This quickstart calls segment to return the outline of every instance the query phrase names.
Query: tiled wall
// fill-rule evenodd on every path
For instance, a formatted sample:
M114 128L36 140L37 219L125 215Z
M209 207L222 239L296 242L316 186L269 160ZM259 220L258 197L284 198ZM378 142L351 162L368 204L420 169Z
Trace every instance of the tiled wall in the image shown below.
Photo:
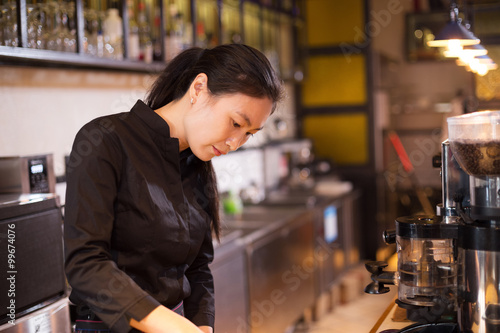
M0 156L29 155L48 153L54 153L56 175L64 174L64 156L69 154L75 134L83 124L96 117L107 114L128 111L137 99L144 97L151 76L144 74L105 73L94 71L52 69L36 68L9 67L2 67L0 71L0 147Z
M73 140L76 133L85 123L99 116L114 113L128 111L138 99L143 99L155 77L148 74L122 73L97 71L15 67L1 67L0 75L0 156L31 155L53 153L55 161L55 172L57 176L64 174L64 156L70 153ZM280 106L273 117L266 125L266 129L247 144L254 146L281 135L274 127L274 117L279 117L287 122L289 130L289 136L294 134L295 129L294 102L291 87L288 87L286 100Z

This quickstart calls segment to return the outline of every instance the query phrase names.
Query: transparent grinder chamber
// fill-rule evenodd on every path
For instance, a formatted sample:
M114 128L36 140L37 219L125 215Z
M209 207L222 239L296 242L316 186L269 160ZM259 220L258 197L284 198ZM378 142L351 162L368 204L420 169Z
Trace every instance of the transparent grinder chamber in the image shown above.
M393 272L383 270L388 264L377 261L364 264L368 271L372 273L372 283L365 288L365 292L373 294L386 293L389 289L384 284L394 284L398 286L398 306L407 309L407 317L413 321L427 323L455 317L456 309L457 264L454 246L457 235L457 224L443 223L443 218L439 216L418 216L397 217L396 222L396 230L386 232L384 238L388 244L396 242L398 259L397 270Z
M461 218L458 235L458 249L460 261L460 277L458 283L458 321L461 332L473 333L486 332L500 332L500 111L482 111L448 119L449 141L452 154L462 169L469 175L470 207L458 207L458 212Z
M455 308L457 272L456 256L454 252L454 241L457 231L456 225L442 223L442 218L437 216L412 216L408 217L401 217L396 220L396 238L398 261L397 279L399 304L421 307L431 307L435 309L434 313L438 319L441 315L453 312ZM424 318L415 318L419 321Z

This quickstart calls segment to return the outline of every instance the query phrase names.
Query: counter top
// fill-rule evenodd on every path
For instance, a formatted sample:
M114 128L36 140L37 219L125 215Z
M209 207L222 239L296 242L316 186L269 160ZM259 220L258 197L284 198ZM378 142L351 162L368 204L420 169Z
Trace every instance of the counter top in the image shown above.
M245 205L242 213L236 216L230 215L225 215L221 216L222 222L222 230L220 242L214 241L214 246L217 247L225 243L234 241L237 238L245 237L250 234L259 236L255 232L257 231L266 233L278 228L300 214L304 214L321 205L328 202L339 199L353 192L353 188L350 182L343 181L330 177L325 177L318 180L314 187L308 188L298 188L278 189L268 192L264 200L258 203Z
M4 194L0 195L0 220L16 217L45 210L57 208L59 207L58 199L57 195L50 193L31 193L29 194Z
M220 241L214 239L213 243L218 252L222 252L221 248L228 248L239 245L239 243L250 243L264 236L282 228L297 219L306 218L311 217L315 208L341 198L353 192L352 184L335 179L325 178L318 182L315 187L306 189L282 190L278 190L268 193L265 200L256 204L244 205L242 214L236 215L224 215L221 217L222 221L222 227Z
M404 328L404 331L409 333L424 332L432 333L433 332L438 332L442 333L447 332L457 332L458 328L457 323L453 322L417 323L409 320L406 317L406 311L398 306L394 303L391 303L387 308L369 333L397 333Z
M213 240L214 247L218 252L219 257L223 253L227 252L236 247L238 247L245 243L248 243L284 226L292 220L302 214L307 214L308 211L306 207L290 207L253 205L251 206L245 206L241 215L234 216L227 215L222 217L222 223L220 241Z
M369 333L380 333L388 331L389 332L394 332L391 330L400 330L414 323L408 320L402 321L396 321L392 318L399 317L399 314L395 313L398 311L402 311L395 302L396 298L394 298L391 302L386 309Z
M246 242L250 242L283 227L295 219L302 215L313 214L305 207L279 207L257 206L249 206L244 208L243 213L238 216L227 216L224 220L222 228L221 244L232 240L236 238L242 239Z

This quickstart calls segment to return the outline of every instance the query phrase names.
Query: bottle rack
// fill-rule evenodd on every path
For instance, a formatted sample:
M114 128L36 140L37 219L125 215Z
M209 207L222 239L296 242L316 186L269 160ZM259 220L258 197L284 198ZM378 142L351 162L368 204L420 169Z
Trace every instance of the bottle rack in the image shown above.
M209 47L224 43L249 43L265 53L285 80L293 70L294 45L289 42L294 40L296 22L302 20L299 14L299 0L148 0L150 5L147 21L156 42L154 60L145 62L143 58L138 60L131 50L131 36L130 15L134 15L137 21L137 4L147 0L68 0L41 0L48 1L42 4L35 2L40 0L4 0L0 13L0 65L24 65L50 67L98 69L150 73L156 73L162 70L167 62L184 48L192 46ZM100 56L89 53L89 44L87 10L97 4L105 8L117 8L122 22L123 39L121 44L122 52L119 57ZM32 13L33 6L51 4L63 6L67 5L70 9L65 11L66 15L72 15L71 34L65 37L57 37L59 47L48 47L48 42L42 38L34 39L33 25L28 13ZM187 26L181 48L174 49L171 41L175 38L173 27L183 23ZM183 3L189 12L183 18L176 14L172 15L171 5L176 2ZM71 41L60 47L61 40L67 41L69 36ZM100 2L111 1L105 5ZM64 20L64 16L57 21Z

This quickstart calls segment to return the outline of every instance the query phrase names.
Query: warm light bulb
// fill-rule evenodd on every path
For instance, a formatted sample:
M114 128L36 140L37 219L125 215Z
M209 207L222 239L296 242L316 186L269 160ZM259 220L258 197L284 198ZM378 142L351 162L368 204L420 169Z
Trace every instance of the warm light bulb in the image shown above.
M446 48L444 52L443 50L443 55L448 58L456 58L460 57L462 50L463 52L463 47L458 40L449 40Z
M475 58L473 58L467 63L471 70L476 73L479 70L480 64L479 60Z
M470 53L465 52L461 52L458 57L461 61L468 64L469 63L474 59L475 59L474 55Z
M488 70L487 66L483 64L479 64L477 68L476 73L481 76L483 76L487 74Z
M462 45L458 39L450 39L452 40L448 40L447 51L449 51L453 53L458 53L463 50L463 46Z
M454 48L443 52L444 56L450 58L454 57L459 58L464 62L468 62L474 57L486 55L489 52L482 45L478 44L477 45L467 46L464 47L460 46L454 46Z

